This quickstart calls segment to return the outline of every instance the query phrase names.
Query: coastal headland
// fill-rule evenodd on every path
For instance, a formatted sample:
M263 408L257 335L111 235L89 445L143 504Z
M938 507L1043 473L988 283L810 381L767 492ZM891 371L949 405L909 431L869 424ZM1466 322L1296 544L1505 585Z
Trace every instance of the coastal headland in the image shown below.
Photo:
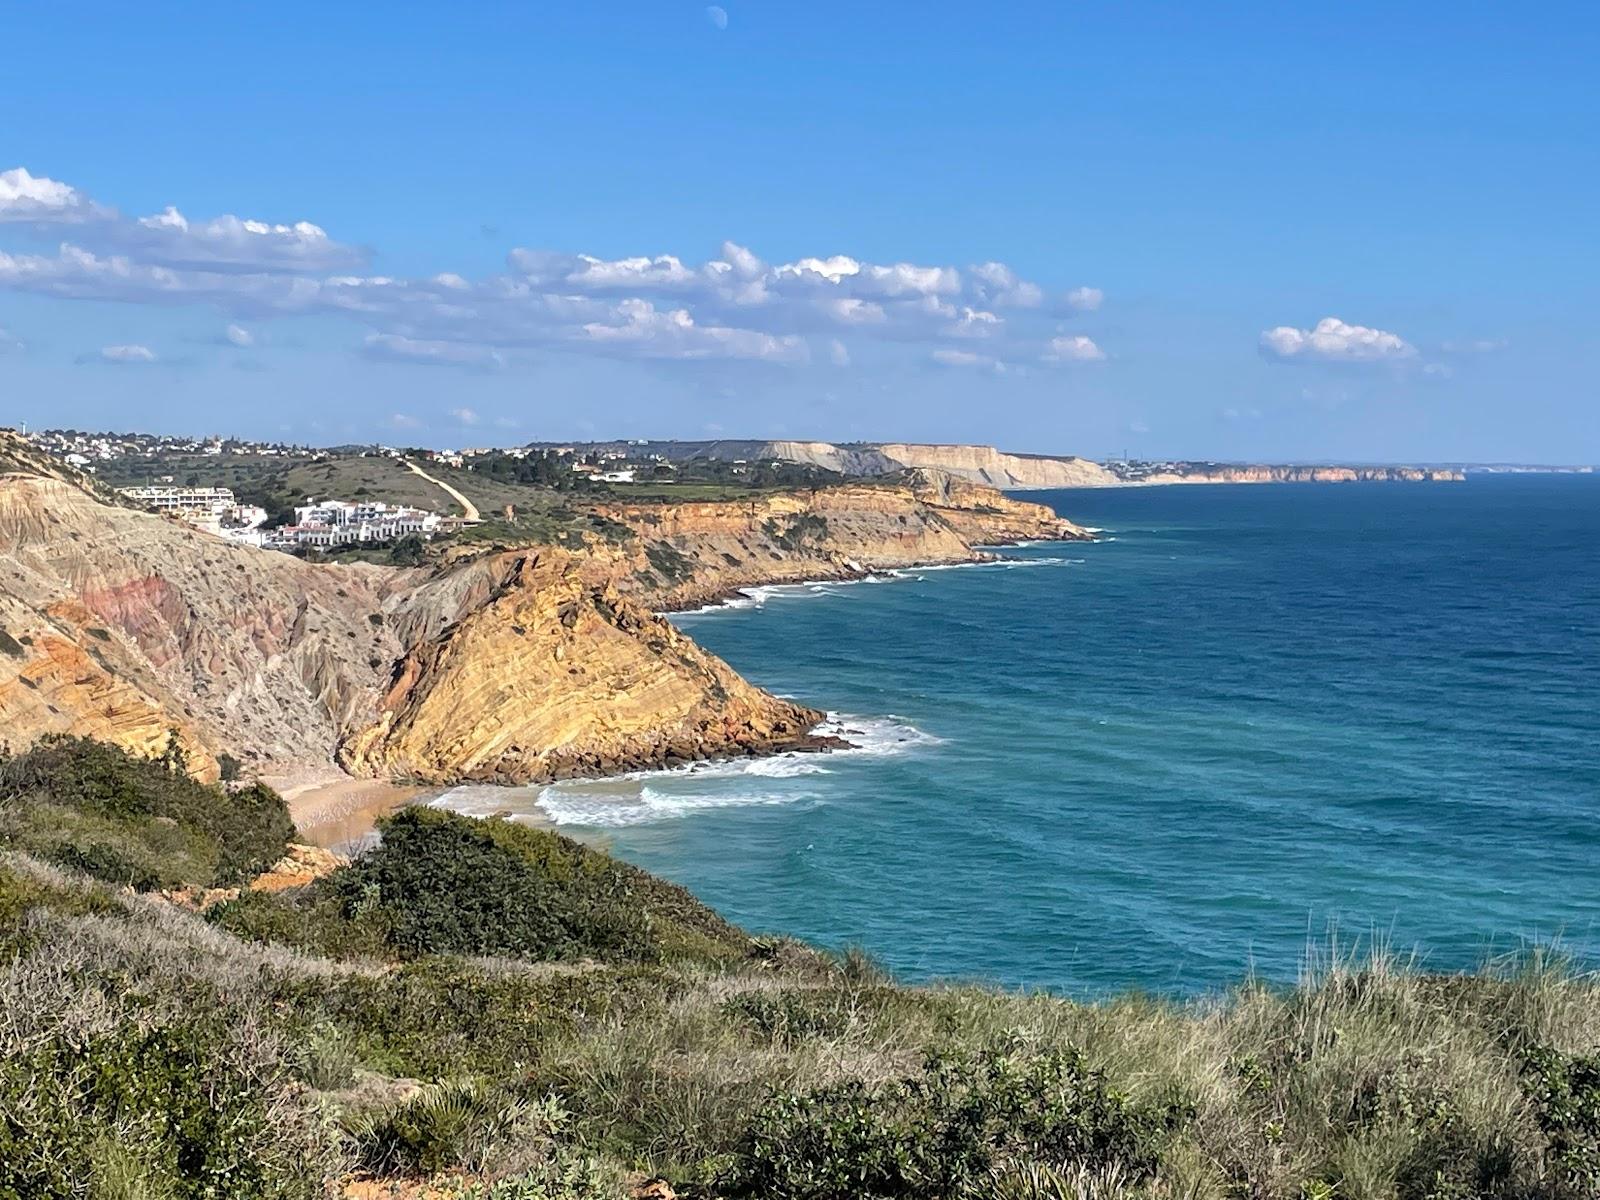
M49 733L91 736L145 755L174 744L200 779L301 776L337 768L350 776L410 783L526 783L831 744L812 733L822 714L753 687L657 614L702 605L752 585L819 578L842 579L912 564L981 561L1003 541L1091 536L1053 512L958 478L916 473L898 480L764 491L718 500L590 503L588 532L533 543L510 535L446 544L419 566L314 561L228 542L175 520L112 502L90 482L65 470L29 470L25 447L13 446L12 469L0 479L0 718L16 748Z

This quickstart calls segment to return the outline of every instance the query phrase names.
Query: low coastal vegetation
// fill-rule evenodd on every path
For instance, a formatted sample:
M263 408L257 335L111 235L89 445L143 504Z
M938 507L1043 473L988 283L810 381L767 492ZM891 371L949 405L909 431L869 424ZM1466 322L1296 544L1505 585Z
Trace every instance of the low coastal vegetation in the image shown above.
M1600 1195L1600 984L1543 955L1457 977L1415 973L1382 958L1329 958L1291 989L1251 984L1192 1004L1132 995L1097 1003L971 987L898 986L859 954L836 956L738 930L677 887L549 831L413 808L389 818L380 849L296 888L235 891L282 854L292 833L282 802L267 789L194 784L175 757L142 761L93 742L56 738L0 764L0 1199L424 1196L455 1200L591 1200L635 1194L787 1200L866 1198L1398 1200L1565 1200Z

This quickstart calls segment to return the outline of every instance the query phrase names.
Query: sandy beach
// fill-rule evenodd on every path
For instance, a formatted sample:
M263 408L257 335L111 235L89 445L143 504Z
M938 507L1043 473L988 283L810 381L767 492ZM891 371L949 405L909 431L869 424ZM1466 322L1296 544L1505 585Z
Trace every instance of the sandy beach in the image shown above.
M440 789L376 779L362 779L331 771L327 773L263 778L262 782L282 794L302 841L323 848L345 850L362 842L373 830L377 819L406 805L436 795Z

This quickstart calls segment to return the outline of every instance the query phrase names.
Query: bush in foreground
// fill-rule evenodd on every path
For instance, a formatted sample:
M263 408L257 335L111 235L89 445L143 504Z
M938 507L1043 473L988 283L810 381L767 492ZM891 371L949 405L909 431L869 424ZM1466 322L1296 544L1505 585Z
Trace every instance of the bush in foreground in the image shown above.
M356 862L299 893L244 896L214 912L213 920L234 933L342 957L362 953L404 958L443 954L500 955L534 961L660 962L669 960L735 963L762 951L756 942L679 888L559 834L502 820L479 820L425 807L404 809L381 822L382 843Z
M987 1197L1029 1163L1115 1171L1130 1184L1142 1184L1156 1172L1162 1140L1192 1115L1181 1106L1136 1106L1108 1086L1103 1072L1088 1067L1075 1047L1035 1049L1015 1042L979 1050L931 1055L921 1071L873 1086L855 1079L797 1095L778 1096L756 1114L723 1181L729 1195L759 1200L889 1200L900 1197Z
M664 1175L683 1196L826 1200L838 1196L1029 1200L1592 1200L1600 1193L1600 983L1544 957L1463 977L1414 974L1382 959L1325 962L1293 989L1251 985L1195 1005L1132 997L1092 1004L978 988L900 987L867 967L748 938L681 890L552 833L417 810L393 819L384 850L317 884L274 896L248 894L204 916L0 849L0 1199L291 1200L338 1192L363 1165L406 1194L425 1175L441 1200L619 1200L624 1176ZM63 850L107 820L162 876L189 879L206 860L187 837L168 845L155 830L178 829L221 845L240 845L211 793L165 792L173 777L75 752L33 758L25 788L7 761L5 827Z
M103 742L64 736L48 736L20 754L0 758L0 844L111 883L147 890L182 887L227 887L244 883L279 859L294 827L281 797L259 784L232 791L198 782L185 773L178 759L145 759Z

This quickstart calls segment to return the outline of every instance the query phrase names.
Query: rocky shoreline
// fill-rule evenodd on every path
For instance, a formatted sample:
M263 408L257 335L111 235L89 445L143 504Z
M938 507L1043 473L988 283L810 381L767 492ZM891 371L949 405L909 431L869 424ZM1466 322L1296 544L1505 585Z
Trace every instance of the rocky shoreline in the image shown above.
M824 715L757 689L657 614L706 606L757 586L864 578L873 571L990 560L993 545L1026 540L1081 540L1093 535L1046 509L961 480L924 473L894 484L848 484L715 502L595 505L595 515L625 532L579 546L529 546L445 559L432 569L320 564L231 544L154 515L111 505L71 480L18 472L0 476L0 554L12 568L0 580L0 712L14 746L51 733L98 737L148 756L174 745L197 776L292 777L341 769L351 777L435 786L466 782L525 784L667 767L692 761L838 748L838 740L815 732Z

